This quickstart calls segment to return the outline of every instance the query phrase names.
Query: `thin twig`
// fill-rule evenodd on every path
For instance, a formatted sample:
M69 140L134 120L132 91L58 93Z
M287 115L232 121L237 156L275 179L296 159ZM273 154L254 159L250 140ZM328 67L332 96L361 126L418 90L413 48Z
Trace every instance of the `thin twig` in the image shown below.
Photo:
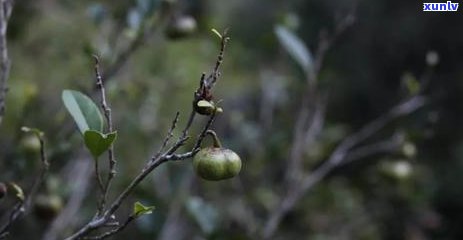
M2 239L6 238L9 234L9 229L13 223L17 220L19 216L23 214L25 212L24 203L23 201L18 201L20 202L16 203L11 212L7 222L6 223L0 230L0 239Z
M311 145L322 130L324 125L326 100L318 93L317 85L319 74L327 52L330 48L332 44L354 21L354 14L352 11L341 20L337 22L333 34L329 35L323 30L320 32L318 45L314 56L313 67L306 74L306 79L307 85L303 93L302 98L293 132L292 146L289 155L289 163L285 173L285 184L290 191L283 199L280 204L280 208L272 213L266 223L263 230L263 237L267 239L272 237L276 230L282 218L294 205L304 188L300 183L301 179L305 179L302 164L303 157L305 150L311 147ZM327 171L322 165L319 171L310 175L314 179L320 180Z
M101 75L105 77L105 82L111 80L124 66L129 60L132 55L142 46L143 46L147 39L152 38L152 36L163 32L166 25L167 21L172 13L172 11L169 11L162 15L163 17L159 20L161 24L151 24L150 19L144 19L140 32L138 30L136 37L128 43L128 45L117 54L114 59ZM55 220L53 224L43 238L47 240L52 240L56 239L59 233L62 232L65 227L67 222L75 221L73 214L79 207L84 199L85 192L84 188L76 188L74 190L71 199L74 200L67 204L65 210L69 206L69 211L63 211L63 214L59 218ZM81 177L87 186L88 181L85 175ZM154 28L150 26L155 26Z
M160 148L154 158L156 158L161 155L162 152L168 144L171 139L173 136L173 132L175 129L177 125L180 113L180 112L177 111L176 115L167 134L167 135L164 140Z
M84 239L93 240L97 240L104 239L116 234L121 231L125 229L132 221L136 219L136 216L134 215L130 215L123 224L113 229L102 234L98 236L94 236L82 238Z
M401 142L399 137L393 136L391 139L385 140L378 142L359 147L356 148L348 152L347 156L345 156L345 160L343 160L341 164L348 164L355 161L377 154L382 153L390 153L398 150L402 144L402 140Z
M12 210L9 217L7 222L0 228L0 240L6 237L12 224L22 216L30 207L34 198L38 191L40 187L43 183L47 175L49 168L50 164L48 160L45 148L45 141L42 133L36 133L35 136L39 139L40 145L40 153L41 169L39 173L36 177L33 185L29 193L30 194L25 195L25 199L19 201Z
M320 113L324 113L324 99L317 95L317 85L319 74L327 52L332 44L353 22L353 14L349 13L345 18L338 22L334 32L331 36L328 36L325 31L321 31L312 69L307 73L306 77L307 85L303 95L299 109L297 119L293 131L293 138L291 146L289 161L289 165L286 171L285 178L285 182L291 185L293 181L297 181L302 174L300 165L302 161L303 152L308 146L304 143L311 143L311 138L315 138L321 132L324 122L324 117L319 115Z
M210 87L211 89L216 82L220 74L219 71L220 65L222 64L226 46L228 42L230 39L227 35L227 31L226 29L222 35L221 42L221 46L219 54L218 54L216 63L214 68L212 72L206 81L208 85L209 89Z
M188 152L180 154L174 154L189 139L188 132L193 122L196 113L195 112L193 106L191 107L193 108L182 134L173 145L162 154L155 154L152 158L126 188L121 192L104 213L97 215L93 219L72 235L65 240L70 240L81 239L88 235L90 232L103 226L109 221L127 198L142 181L155 169L162 164L169 161L189 159L197 153L206 134L207 130L211 127L216 115L215 112L212 113L202 131L197 138L196 142L192 150ZM217 72L222 61L223 54L219 54L215 67L213 72ZM174 129L177 121L178 113L173 122L171 129ZM167 146L168 139L172 135L168 133L164 141ZM204 73L201 77L200 86L204 83ZM223 40L222 44L223 48L227 40ZM194 97L193 102L196 100L197 94L195 94Z
M101 107L104 113L109 133L112 133L113 131L112 113L110 108L108 105L106 98L106 93L102 77L100 73L99 66L99 58L94 54L95 65L94 69L95 67L96 85L100 92L101 99ZM116 166L117 162L114 153L114 148L112 143L108 150L108 154L109 168L108 176L104 186L102 189L102 194L98 208L98 213L100 213L104 210L106 202L108 192L111 185L112 180L116 174ZM97 170L97 177L99 176L99 172ZM102 179L99 179L100 184ZM97 168L97 162L95 166Z
M94 165L95 179L98 184L99 190L102 197L98 201L97 206L98 210L97 215L102 211L101 207L102 199L104 195L105 187L102 179L101 176L99 168L99 163L98 159L93 159Z
M200 148L200 146L205 137L207 133L207 132L212 125L212 124L214 121L216 116L216 112L214 111L207 122L202 131L198 137L196 142L193 148L193 151Z
M272 237L281 221L284 216L290 211L303 195L330 173L334 169L345 161L351 149L373 135L386 126L386 125L400 117L405 116L413 112L422 107L425 103L425 98L421 96L415 96L403 102L402 102L390 109L390 111L367 124L358 131L347 137L338 145L330 156L326 161L310 174L305 177L297 186L297 188L291 188L285 196L276 211L273 212L265 225L263 232L264 239L268 239ZM376 151L371 151L370 154L376 153ZM364 153L362 157L367 157Z
M122 192L105 212L102 216L91 221L78 231L71 236L65 239L68 240L79 239L86 235L93 230L100 227L108 221L114 213L118 210L122 203L129 195L141 181L142 181L155 169L162 164L172 159L179 160L179 155L168 155L164 154L155 159L150 161L146 167L142 169L142 170ZM190 152L184 155L180 156L183 159L190 158L193 154Z

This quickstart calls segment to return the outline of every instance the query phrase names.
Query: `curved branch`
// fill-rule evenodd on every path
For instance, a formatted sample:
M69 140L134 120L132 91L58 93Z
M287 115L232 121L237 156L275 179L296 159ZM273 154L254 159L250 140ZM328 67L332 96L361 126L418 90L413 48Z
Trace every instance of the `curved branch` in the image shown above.
M271 238L277 229L282 219L297 203L300 199L318 183L323 179L333 170L345 161L349 159L349 153L359 153L351 150L356 146L370 137L386 126L386 125L399 118L410 114L423 106L426 102L424 96L415 96L393 107L385 114L372 121L353 134L345 138L335 149L326 161L311 173L304 178L302 180L299 184L294 184L298 187L291 188L285 196L277 210L273 212L264 227L263 233L263 237L267 239ZM374 150L368 153L376 153ZM368 156L363 153L362 157Z

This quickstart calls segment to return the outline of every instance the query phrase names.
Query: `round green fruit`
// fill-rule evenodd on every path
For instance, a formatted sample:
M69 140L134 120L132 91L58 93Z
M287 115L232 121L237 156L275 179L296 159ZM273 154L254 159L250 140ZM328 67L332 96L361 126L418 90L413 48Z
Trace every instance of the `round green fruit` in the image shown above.
M40 141L36 136L30 135L26 135L28 136L23 137L20 142L20 146L22 150L28 153L34 153L39 151L40 149Z
M216 181L231 178L239 174L242 165L240 157L236 153L231 150L223 148L217 148L205 148L199 151L195 156L193 160L193 165L195 170L200 177L206 180Z

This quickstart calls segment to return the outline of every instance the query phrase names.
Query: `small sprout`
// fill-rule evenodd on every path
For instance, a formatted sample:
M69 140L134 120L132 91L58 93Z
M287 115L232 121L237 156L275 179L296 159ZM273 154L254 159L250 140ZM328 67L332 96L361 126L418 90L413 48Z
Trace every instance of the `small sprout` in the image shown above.
M216 105L213 101L200 100L195 104L194 108L197 113L203 115L210 115L215 112L218 113L222 113L223 111L224 110Z
M141 203L137 201L137 202L134 203L133 214L134 216L138 217L142 215L152 214L152 211L156 208L153 206L145 206Z
M223 39L222 33L221 35L216 29L212 28L211 31L215 34L221 39Z
M21 187L18 185L12 182L9 184L12 186L16 193L16 197L21 201L24 201L25 200L25 196L23 191Z

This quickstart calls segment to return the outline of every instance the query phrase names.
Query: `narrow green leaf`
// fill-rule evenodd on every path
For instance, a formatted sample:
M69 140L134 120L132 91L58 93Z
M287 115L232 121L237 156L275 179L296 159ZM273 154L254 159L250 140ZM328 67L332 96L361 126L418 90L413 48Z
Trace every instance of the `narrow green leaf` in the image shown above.
M80 92L72 90L64 90L62 93L62 99L66 108L73 118L82 134L88 130L93 130L101 132L103 131L103 118L96 104L87 96Z
M23 201L25 200L25 196L23 191L21 187L15 183L13 182L11 182L10 185L12 186L16 193L16 197L20 200Z
M117 132L107 133L109 134L104 134L100 132L92 130L88 130L84 132L84 141L86 146L89 150L95 159L95 160L102 154L106 151L108 150L115 140L117 136Z
M275 26L275 33L280 43L283 47L288 53L297 63L303 70L307 74L312 70L313 66L313 58L311 53L302 40L291 31L281 25Z
M141 203L137 201L137 202L134 203L133 211L133 215L137 217L142 215L151 214L152 212L155 208L154 206L145 206Z
M224 37L215 29L213 28L210 30L215 34L221 39Z

